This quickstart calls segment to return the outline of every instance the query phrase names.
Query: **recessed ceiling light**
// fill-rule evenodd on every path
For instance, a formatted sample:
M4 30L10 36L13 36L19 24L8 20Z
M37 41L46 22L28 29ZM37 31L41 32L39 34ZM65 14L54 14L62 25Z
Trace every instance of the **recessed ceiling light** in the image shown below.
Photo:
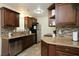
M38 8L34 10L34 13L38 14L42 14L43 12L44 11L40 8Z

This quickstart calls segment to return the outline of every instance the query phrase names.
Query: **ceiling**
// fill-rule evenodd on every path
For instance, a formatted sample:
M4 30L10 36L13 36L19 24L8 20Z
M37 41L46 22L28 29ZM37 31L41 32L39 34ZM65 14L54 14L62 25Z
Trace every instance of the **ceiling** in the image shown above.
M23 11L25 14L26 12L26 10L32 14L33 16L38 17L46 16L47 14L47 8L52 4L50 3L6 3L6 5L8 5L12 7L16 8ZM42 14L38 14L34 13L34 10L38 8L39 6L43 11L43 13Z

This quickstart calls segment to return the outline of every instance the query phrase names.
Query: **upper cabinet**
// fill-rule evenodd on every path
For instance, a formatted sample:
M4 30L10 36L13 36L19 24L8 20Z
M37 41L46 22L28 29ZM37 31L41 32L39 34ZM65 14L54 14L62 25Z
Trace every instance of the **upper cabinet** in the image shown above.
M19 13L9 9L4 7L2 7L1 9L0 7L1 15L1 19L2 27L19 27Z
M24 18L25 22L24 20L25 26L25 27L30 28L28 29L32 28L32 25L37 23L37 19L33 17L26 17Z
M58 4L55 4L55 9L56 13L55 17L56 15L56 26L59 27L64 27L62 28L67 27L78 27L79 25L79 5L78 7L79 4L77 4L71 3L73 4L69 3L62 3Z
M52 5L48 7L48 23L49 27L51 27L55 26L55 4L52 4Z
M26 17L25 20L27 21L26 26L27 24L27 28L31 28L32 26L32 21L30 17Z
M15 27L19 27L19 13L15 13Z

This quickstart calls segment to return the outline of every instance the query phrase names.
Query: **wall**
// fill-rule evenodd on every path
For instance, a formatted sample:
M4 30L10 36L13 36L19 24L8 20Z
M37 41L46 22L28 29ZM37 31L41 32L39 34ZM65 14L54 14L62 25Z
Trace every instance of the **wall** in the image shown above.
M17 31L23 31L24 29L24 16L20 15L19 22L19 27L17 27Z
M50 33L52 34L54 32L52 31L56 29L53 27L49 27L48 24L48 16L43 16L45 17L37 17L38 22L41 26L41 36L42 38L45 34Z

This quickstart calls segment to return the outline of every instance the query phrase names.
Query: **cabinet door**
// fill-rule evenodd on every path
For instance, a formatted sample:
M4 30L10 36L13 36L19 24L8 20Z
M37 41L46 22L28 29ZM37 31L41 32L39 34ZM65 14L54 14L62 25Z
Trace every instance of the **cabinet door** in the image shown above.
M1 15L2 13L1 17L2 21L1 20L2 26L3 27L18 27L19 25L19 13L16 12L4 7L2 7L1 10Z
M19 27L19 13L15 13L15 27Z
M10 11L10 16L9 17L10 21L10 25L14 27L15 27L15 13L12 11Z
M29 28L33 27L32 26L32 20L30 19L29 18L28 23Z
M9 44L8 40L2 39L2 48L0 49L2 49L1 53L2 51L2 56L9 56L10 55L9 52Z
M28 47L29 47L33 45L33 37L34 36L30 35L27 37Z
M48 44L44 43L46 42L41 41L41 56L48 56Z
M7 9L5 9L4 12L4 26L14 26L15 25L14 20L15 20L14 15L15 15L14 12L11 11Z
M20 38L22 39L22 50L26 49L27 47L27 37Z
M30 28L32 27L32 21L29 17L24 19L28 20L27 21L27 27Z
M22 51L22 42L21 44L22 40L19 38L18 37L16 42L15 40L15 55L16 55Z
M77 16L77 21L76 26L79 27L79 7L77 7L76 10L76 16L77 14L76 18Z
M25 36L24 38L23 36L22 45L22 50L23 50L33 45L33 38L30 36Z
M55 47L56 49L55 45L49 45L49 56L55 56L56 54L56 50Z
M10 12L8 10L4 9L4 26L9 26L10 24L9 25L10 22L10 18L9 20L10 15L9 17Z
M60 51L56 51L56 56L75 56L72 54Z
M56 26L64 27L68 26L72 26L73 25L76 23L75 16L76 16L75 13L75 8L73 8L72 4L68 4L64 3L66 4L56 4Z
M9 52L11 56L14 56L16 54L15 49L15 42L10 40L9 43Z

